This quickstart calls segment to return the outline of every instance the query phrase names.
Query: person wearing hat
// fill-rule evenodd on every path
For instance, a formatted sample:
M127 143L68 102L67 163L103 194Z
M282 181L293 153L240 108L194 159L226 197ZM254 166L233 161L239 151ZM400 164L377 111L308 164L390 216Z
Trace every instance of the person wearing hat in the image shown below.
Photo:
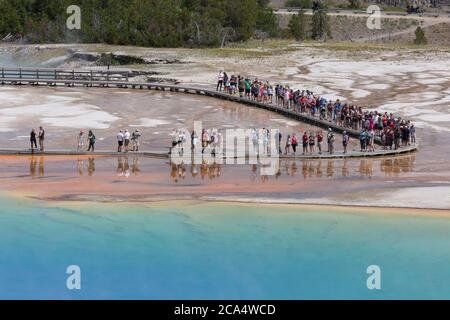
M133 152L138 152L140 144L139 145L139 140L141 136L141 134L139 130L135 130L132 134L131 140L132 142L132 148Z
M334 134L331 128L329 128L329 131L327 136L328 148L328 152L331 154L335 153L334 152L334 145L335 139Z

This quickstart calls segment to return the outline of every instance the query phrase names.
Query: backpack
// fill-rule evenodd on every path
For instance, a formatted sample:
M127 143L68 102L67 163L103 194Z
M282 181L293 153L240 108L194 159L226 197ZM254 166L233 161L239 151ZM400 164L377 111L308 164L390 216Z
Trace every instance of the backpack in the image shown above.
M348 135L344 135L343 138L343 140L344 144L348 144L349 142L349 136Z
M334 142L334 134L333 133L329 133L328 136L328 141L329 143Z

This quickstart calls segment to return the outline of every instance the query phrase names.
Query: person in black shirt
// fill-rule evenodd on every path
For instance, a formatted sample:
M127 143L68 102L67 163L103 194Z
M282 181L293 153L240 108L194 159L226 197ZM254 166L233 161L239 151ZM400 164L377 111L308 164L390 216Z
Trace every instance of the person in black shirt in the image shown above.
M35 129L32 129L31 133L30 134L31 150L37 149L37 144L36 133Z

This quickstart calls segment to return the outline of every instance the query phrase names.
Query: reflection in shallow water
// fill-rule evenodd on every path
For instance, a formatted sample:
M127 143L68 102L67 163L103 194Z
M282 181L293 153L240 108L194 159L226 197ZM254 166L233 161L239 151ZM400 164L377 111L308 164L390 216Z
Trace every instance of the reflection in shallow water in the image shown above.
M366 158L358 160L301 160L303 161L281 159L279 169L274 176L260 174L260 165L248 165L250 168L250 180L255 183L258 179L263 183L273 179L277 179L284 176L291 177L301 176L305 179L311 178L333 178L357 176L361 176L370 178L379 173L385 176L398 176L402 173L412 172L414 167L415 156L408 156L390 159L370 159ZM217 164L208 164L204 163L201 165L190 164L190 173L192 178L196 178L200 174L201 179L209 178L210 180L221 177L223 165ZM175 184L186 178L188 165L170 163L171 169L170 175Z
M30 160L30 173L31 177L35 177L37 176L42 177L45 175L44 158L42 155L40 158L39 156L39 161L36 157L32 157Z
M302 177L306 179L323 179L347 177L372 177L378 175L390 177L397 177L402 174L412 172L414 168L415 155L383 159L372 159L366 158L357 160L353 159L335 160L303 160L281 159L275 175L267 175L261 174L261 165L241 165L237 167L249 171L251 182L265 182L282 177ZM224 169L227 168L228 172L233 171L233 165L211 164L204 163L200 164L177 164L168 162L171 182L178 183L188 178L207 180L214 180L222 177ZM141 170L141 161L146 162L147 158L120 156L116 158L115 175L127 178L138 175L143 172L151 173L154 169ZM96 158L91 157L87 158L77 158L76 163L76 174L81 177L86 175L92 177L96 173ZM43 177L45 173L45 157L33 157L29 161L29 171L31 177ZM110 165L105 166L103 159L97 159L102 164L101 171L106 172L114 169L108 169ZM156 159L148 159L154 161Z
M191 178L198 178L204 180L206 179L213 180L222 176L222 164L210 164L204 163L200 165L193 164L189 165L179 164L170 163L170 176L173 182L177 183L181 180L183 180L187 177L188 167Z
M95 158L89 158L87 161L87 165L85 168L85 160L82 159L78 159L77 162L77 168L78 174L79 176L83 176L85 172L85 169L87 169L87 172L88 176L93 176L93 175L95 171Z

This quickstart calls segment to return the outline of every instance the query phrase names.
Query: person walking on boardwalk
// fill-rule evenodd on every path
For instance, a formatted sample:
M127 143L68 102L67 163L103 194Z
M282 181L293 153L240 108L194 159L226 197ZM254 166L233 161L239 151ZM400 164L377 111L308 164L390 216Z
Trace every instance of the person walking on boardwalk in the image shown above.
M286 140L285 151L285 155L288 155L290 153L290 149L292 144L292 140L291 135L288 135Z
M238 86L239 94L240 98L243 98L245 94L246 83L244 78L240 76L239 75Z
M222 90L224 83L224 73L221 69L218 76L218 80L217 87L216 91L222 91Z
M81 130L79 134L77 136L77 151L82 151L84 148L84 132Z
M95 150L95 148L96 138L92 130L89 130L88 137L88 141L89 145L88 152L92 151L93 153Z
M317 131L317 147L319 150L319 154L322 154L323 137L322 131Z
M117 152L120 153L123 151L124 135L122 130L121 129L117 135L116 140L117 138L118 147Z
M360 139L361 152L365 152L367 149L367 134L366 130L362 130L359 137Z
M328 152L331 154L334 154L334 147L335 137L333 132L331 128L329 128L329 131L327 135L328 148Z
M126 129L123 135L124 143L124 149L126 153L129 151L131 135L129 131L127 130Z
M245 98L250 99L251 97L251 83L250 79L246 78L245 81Z
M139 140L141 136L141 134L139 130L135 130L132 134L131 138L132 144L132 148L133 152L138 152L139 150L140 145Z
M375 132L372 128L367 134L368 134L368 151L371 152L375 152Z
M38 138L39 140L40 151L43 152L44 150L45 131L42 126L41 126L39 130Z
M37 140L36 136L37 138L36 130L34 129L33 128L30 134L30 138L31 148L32 151L36 149L37 149Z
M251 132L252 138L253 151L253 155L258 156L259 154L259 134L258 132L254 127Z
M309 139L309 147L310 155L312 155L315 151L315 142L316 138L314 132L310 132Z
M280 130L277 130L276 135L275 133L275 137L277 144L278 154L281 155L282 153L282 148L281 146L282 142L282 138L283 136Z
M298 145L298 139L295 133L292 135L291 142L292 146L294 155L295 157L297 149Z
M415 124L411 124L410 131L410 142L411 144L415 144L416 142L416 129L414 125Z
M306 155L306 154L308 151L309 136L307 132L304 132L304 135L302 137L302 141L303 151L302 155Z
M349 142L349 136L347 132L345 130L343 133L343 144L344 152L342 153L347 154L347 150Z
M318 131L317 134L317 143L319 154L320 156L322 153L323 137L322 131Z

